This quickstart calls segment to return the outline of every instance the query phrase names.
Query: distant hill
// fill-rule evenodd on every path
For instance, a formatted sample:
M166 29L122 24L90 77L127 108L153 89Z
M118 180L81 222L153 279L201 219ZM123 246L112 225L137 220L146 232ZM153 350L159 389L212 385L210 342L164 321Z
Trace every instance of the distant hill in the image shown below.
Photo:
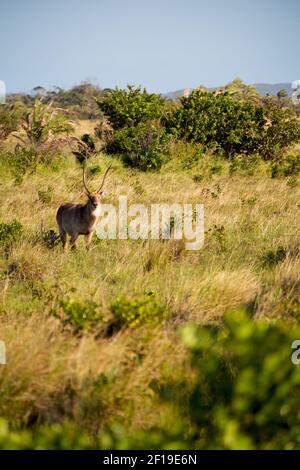
M261 95L277 95L278 92L283 89L287 91L288 95L291 96L292 92L291 83L279 83L275 84L261 83L256 83L258 84L253 84L257 90ZM165 97L175 100L183 96L184 92L187 89L180 89L182 90L178 90L164 94ZM209 88L209 90L214 90L217 88Z
M184 89L181 90L176 90L178 91L169 92L162 95L166 97L167 98L172 99L174 100L181 97L182 95L183 97Z
M270 95L277 95L278 92L283 89L287 91L288 95L291 97L292 93L291 83L285 83L271 84L257 83L259 84L254 84L254 85L259 93L263 95L269 94Z

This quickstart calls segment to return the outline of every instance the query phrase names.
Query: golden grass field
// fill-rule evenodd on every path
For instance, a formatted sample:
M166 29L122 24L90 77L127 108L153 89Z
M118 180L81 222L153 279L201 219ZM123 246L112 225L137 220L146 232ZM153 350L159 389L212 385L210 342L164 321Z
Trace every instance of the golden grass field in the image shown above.
M20 221L24 228L22 239L8 252L3 250L0 260L1 285L0 304L0 339L5 341L7 350L7 365L0 368L0 415L16 426L61 422L67 418L93 434L100 426L118 423L125 424L128 429L147 429L155 425L171 425L172 418L167 405L162 403L150 384L157 380L162 384L171 377L189 377L190 372L185 352L178 335L178 329L186 322L219 324L226 312L245 306L256 318L267 318L270 322L280 319L293 323L293 306L299 297L300 257L300 186L286 178L270 178L266 164L252 171L241 170L230 175L228 162L221 162L221 171L217 174L205 175L198 183L194 178L205 166L204 162L183 168L172 158L158 173L144 173L126 168L117 160L100 153L89 165L99 165L101 172L89 176L90 186L96 185L107 165L113 162L114 170L107 179L105 201L117 204L119 195L127 195L129 202L180 202L203 203L205 210L205 243L202 251L186 252L181 242L116 240L98 241L95 236L90 253L85 251L83 240L79 241L77 252L63 253L60 244L51 250L42 241L41 230L57 229L55 219L56 210L62 202L84 202L81 167L70 154L47 167L40 167L17 184L9 166L2 159L0 170L1 199L0 218L2 222ZM91 334L76 335L62 328L61 322L51 314L58 301L68 297L81 302L94 301L102 312L109 314L110 303L117 297L141 295L150 291L154 292L169 312L168 321L154 327L125 328L110 337ZM283 261L270 267L263 261L269 251L275 252L282 247L287 255ZM53 188L50 202L41 202L37 191L47 191L49 185ZM77 123L79 133L87 131L92 123ZM208 154L206 164L212 158Z

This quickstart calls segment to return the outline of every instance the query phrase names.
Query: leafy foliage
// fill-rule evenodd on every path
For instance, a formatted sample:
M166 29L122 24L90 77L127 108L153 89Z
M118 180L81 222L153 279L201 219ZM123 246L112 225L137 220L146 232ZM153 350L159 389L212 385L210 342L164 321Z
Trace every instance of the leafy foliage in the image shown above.
M21 127L25 133L27 140L25 140L19 133L15 136L21 141L22 145L26 146L29 144L34 150L35 154L50 147L57 140L57 136L64 133L68 133L73 130L71 123L67 120L65 116L52 106L52 103L45 105L41 103L37 98L31 110L24 113L21 120Z
M100 324L103 320L103 315L99 312L99 308L97 304L91 301L82 303L74 300L67 299L60 301L60 306L62 310L62 313L54 314L60 318L64 325L70 325L75 331L80 332L87 332L92 330Z
M51 186L47 186L49 187L45 190L38 190L38 197L40 201L44 204L47 204L52 202L54 190L55 189Z
M135 126L141 122L162 117L166 104L165 99L159 95L149 93L144 89L128 85L126 89L119 89L111 90L100 100L98 100L98 104L101 110L108 118L114 129L120 129L129 126Z
M286 107L281 108L275 100L271 97L266 97L263 103L263 110L265 118L265 123L258 140L258 152L265 160L272 160L281 157L284 150L289 146L300 141L300 123L293 111L293 110Z
M66 422L61 425L60 424L49 426L42 426L38 428L38 433L34 433L27 431L11 431L8 426L6 420L2 419L0 421L0 450L41 449L92 449L92 441L89 436L70 423Z
M271 268L274 267L285 260L287 253L286 254L286 249L284 247L280 246L275 250L269 250L262 255L261 259L263 266Z
M17 104L10 104L0 106L0 140L6 139L12 132L17 130L20 123L21 114L23 109L23 107Z
M274 161L272 164L271 172L272 178L283 176L298 176L300 173L300 154L289 154L279 160Z
M278 107L277 103L271 99L267 99L261 104L254 104L234 98L227 92L220 92L214 93L201 90L195 90L187 97L181 98L181 105L164 120L167 129L177 137L202 144L207 148L212 148L223 151L228 157L238 154L246 154L259 153L264 159L273 159L288 146L300 140L300 124L290 109Z
M237 78L225 86L224 90L229 94L229 96L237 100L254 104L258 104L261 100L261 96L256 89L254 85L247 85L239 78Z
M195 90L187 97L181 98L181 105L174 112L170 114L166 122L167 129L171 132L178 138L183 138L189 141L201 143L207 147L218 148L222 149L228 156L237 153L251 153L253 150L253 139L255 139L259 130L259 126L263 126L264 120L262 110L248 103L242 103L230 97L228 93L220 93L216 94L200 90Z
M264 321L252 322L243 311L226 316L224 329L217 331L189 325L183 329L183 339L191 354L192 365L197 377L189 402L189 416L193 429L192 443L197 448L254 449L288 449L299 448L299 440L298 436L299 422L298 408L299 404L300 369L291 362L292 344L299 331L291 333L288 328L278 324L272 325Z
M110 309L121 326L125 325L134 328L144 324L152 324L162 319L166 318L166 311L163 305L162 305L151 295L146 295L142 297L129 299L127 298L121 297L112 302Z
M1 222L0 225L0 243L6 246L11 245L15 242L19 240L22 234L23 230L22 224L18 221L15 218L11 223L7 223Z
M108 145L107 150L108 153L117 154L121 154L122 158L126 165L134 167L144 171L151 170L158 170L165 159L166 148L169 138L165 130L158 123L151 121L146 122L142 122L133 127L127 127L118 131L115 131L113 141Z

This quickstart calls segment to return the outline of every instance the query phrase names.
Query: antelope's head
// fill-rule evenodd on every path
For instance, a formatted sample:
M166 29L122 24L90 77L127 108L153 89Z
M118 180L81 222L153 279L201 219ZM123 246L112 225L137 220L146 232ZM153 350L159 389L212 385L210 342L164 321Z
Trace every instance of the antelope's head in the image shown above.
M83 183L88 199L88 203L93 211L97 209L100 205L101 203L101 199L104 191L103 189L106 177L108 172L111 168L111 166L108 167L105 172L102 180L101 185L98 191L92 192L89 190L86 182L85 165L84 163L83 170Z

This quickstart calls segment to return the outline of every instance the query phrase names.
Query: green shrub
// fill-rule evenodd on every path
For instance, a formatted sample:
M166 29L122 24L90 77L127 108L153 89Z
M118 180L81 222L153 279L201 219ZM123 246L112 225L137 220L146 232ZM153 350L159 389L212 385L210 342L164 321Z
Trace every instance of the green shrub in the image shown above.
M299 432L300 421L299 416L300 368L292 363L291 358L293 341L300 338L300 329L291 330L282 324L270 324L264 321L252 322L244 312L237 312L225 317L224 329L216 330L189 325L183 328L183 339L191 354L191 364L197 378L190 393L188 414L191 427L190 446L195 448L232 449L300 449Z
M20 239L23 232L23 227L21 223L15 219L10 223L3 223L5 222L0 223L0 244L4 245L6 247L12 246L12 244Z
M299 186L299 179L296 177L292 177L288 179L286 185L287 183L287 186L291 188L295 188Z
M51 103L47 105L42 104L38 99L36 99L31 110L23 114L21 124L22 129L25 131L28 141L35 149L39 146L48 142L53 139L53 137L63 133L67 133L73 130L71 123L67 121L66 117L53 107ZM20 138L22 144L24 139Z
M272 179L273 178L283 176L298 176L300 173L300 154L289 154L281 159L272 163L271 172Z
M269 250L265 253L262 255L261 260L263 266L265 267L272 268L276 266L285 260L286 256L286 251L284 247L280 246L275 250Z
M38 190L38 197L40 201L44 204L47 204L52 202L54 189L52 186L48 186L47 190Z
M250 155L257 152L265 159L274 159L288 146L300 140L300 125L294 113L289 109L279 107L272 99L267 99L261 103L252 103L234 98L227 92L214 93L196 89L187 97L181 98L181 105L167 115L163 122L167 129L177 138L199 143L208 148L223 152L227 156L232 156L240 154Z
M28 173L32 173L35 172L39 163L45 163L50 157L46 150L41 154L37 154L33 146L22 146L17 144L15 148L14 152L7 152L5 155L6 160L11 170L17 184L21 184L25 175Z
M281 159L284 150L291 145L300 141L300 123L296 115L293 110L288 108L279 106L277 100L275 100L271 97L266 97L263 103L264 125L261 130L257 145L257 152L266 160Z
M0 419L0 450L22 450L34 449L38 450L51 449L56 450L79 449L91 449L95 447L96 443L94 443L88 435L73 424L68 422L61 424L55 424L51 426L39 426L35 432L26 430L24 431L12 431L5 420Z
M165 130L157 122L150 121L137 124L135 127L128 127L114 132L112 141L106 149L108 153L121 155L123 160L126 165L137 168L143 171L152 170L158 170L161 166L165 159L165 155L169 138Z
M26 162L31 170L34 170L38 163L48 163L52 158L65 144L69 142L69 139L65 137L64 138L58 137L63 134L67 134L73 130L73 126L58 109L53 108L52 103L44 105L37 98L34 102L32 109L23 113L20 124L23 132L25 132L25 136L20 133L14 133L15 137L19 140L20 144L16 145L15 156L13 164L21 169L27 169Z
M260 126L263 126L264 120L262 109L255 106L249 103L240 102L230 97L228 93L221 93L217 94L200 90L195 90L187 97L181 98L181 105L175 111L171 112L164 122L168 130L178 138L182 138L192 142L196 142L208 147L222 150L227 155L233 155L239 153L253 153L253 144L259 133Z
M237 155L231 158L229 164L229 171L230 175L238 174L244 176L252 176L260 173L267 174L269 170L268 163L263 160L258 154L253 154L251 155Z
M199 169L199 166L206 168L206 164L205 157L208 156L204 151L203 147L199 144L193 142L189 142L182 140L178 140L170 139L170 142L168 146L168 151L171 161L176 165L176 169L191 169L195 168Z
M23 108L20 104L10 104L5 105L0 105L0 141L6 139L12 132L17 130L20 124L20 121Z
M102 314L99 310L99 306L95 303L91 301L88 301L83 303L68 299L66 300L60 300L60 306L63 312L54 312L54 315L58 317L62 322L66 326L70 326L77 332L89 332L100 326L104 318Z
M106 115L115 130L125 127L135 126L141 122L162 117L166 104L166 100L162 97L160 95L148 93L145 89L128 85L126 89L121 89L117 88L106 93L102 99L97 101L102 112Z
M163 305L159 302L151 295L146 295L142 297L132 298L127 298L121 297L112 302L110 308L120 326L127 326L134 328L144 324L152 324L166 318L166 310Z

